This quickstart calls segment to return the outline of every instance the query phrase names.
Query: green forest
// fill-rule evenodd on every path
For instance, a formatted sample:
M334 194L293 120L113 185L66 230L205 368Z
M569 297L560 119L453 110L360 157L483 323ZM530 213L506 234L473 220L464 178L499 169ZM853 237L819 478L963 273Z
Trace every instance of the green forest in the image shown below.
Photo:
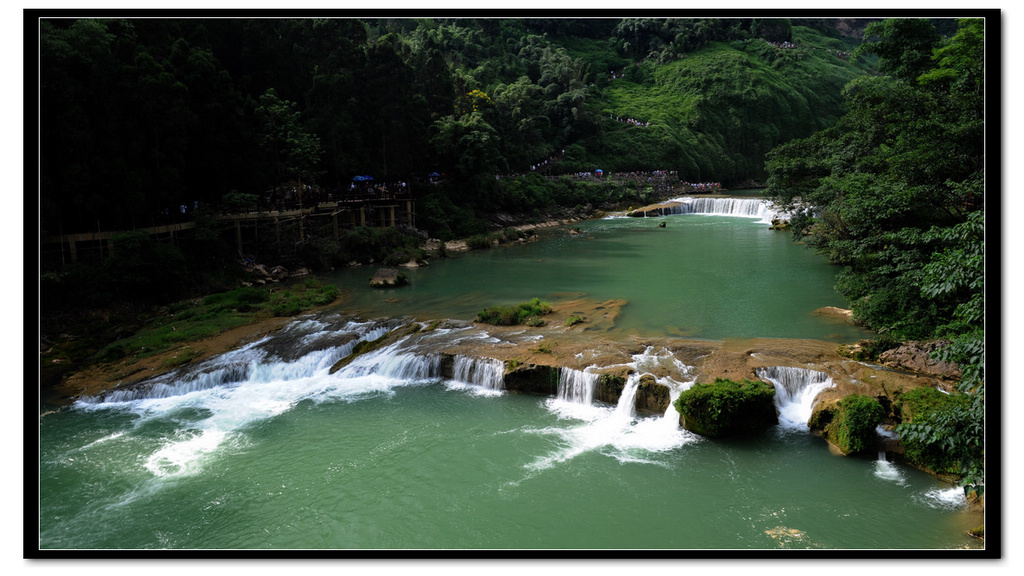
M495 212L537 220L648 201L654 193L574 178L573 174L666 171L682 181L756 187L766 181L765 154L776 146L835 125L843 112L843 86L873 71L874 54L852 55L867 20L716 19L311 18L39 19L39 226L42 238L86 232L133 230L195 220L197 228L170 244L129 237L113 239L124 247L102 262L87 254L69 263L67 254L47 243L42 258L43 295L55 305L88 305L125 298L162 302L233 287L240 258L321 271L353 261L386 260L408 255L426 236L444 240L485 235L495 230ZM262 210L309 186L312 195L338 197L364 178L410 191L415 201L416 231L351 230L339 238L294 233L299 242L268 242L242 254L231 241L232 229L204 217L231 211Z
M776 145L834 125L842 113L842 86L870 70L870 58L850 57L858 38L842 35L831 22L741 19L314 19L42 19L40 25L41 226L44 234L97 229L126 229L154 224L167 208L228 203L239 195L259 195L293 181L341 191L358 175L414 184L424 227L432 235L467 233L487 209L535 210L552 200L535 191L496 181L495 175L525 174L546 160L545 175L586 171L674 170L684 180L721 182L728 186L765 180L764 155ZM433 173L445 175L443 186L423 186Z
M855 319L878 334L877 351L906 340L947 339L943 358L963 366L962 401L924 421L902 425L901 435L961 455L966 486L983 486L985 326L985 21L913 18L880 20L716 18L306 18L76 19L43 17L39 22L39 222L41 235L151 227L184 210L224 211L271 201L279 189L297 185L339 194L369 174L378 182L407 184L416 201L417 225L424 237L457 238L491 231L494 212L534 215L635 200L620 189L577 183L572 174L673 171L681 181L721 183L724 188L765 187L765 196L794 207L793 234L841 269L836 288L851 304ZM219 230L200 225L189 239L173 245L129 235L109 259L72 265L52 257L41 262L43 307L93 306L112 297L162 303L232 287L239 256ZM421 239L404 231L362 230L334 242L294 247L273 256L325 269L374 250L406 250Z

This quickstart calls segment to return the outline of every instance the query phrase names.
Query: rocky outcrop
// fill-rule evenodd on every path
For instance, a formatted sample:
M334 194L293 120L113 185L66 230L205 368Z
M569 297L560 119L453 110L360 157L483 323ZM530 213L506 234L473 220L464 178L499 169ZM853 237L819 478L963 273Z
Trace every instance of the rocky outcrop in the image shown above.
M887 367L955 380L960 378L962 372L956 365L936 360L931 354L947 344L941 341L932 341L930 342L907 342L896 348L886 351L879 355L879 362Z
M594 399L600 402L613 405L617 404L625 386L626 379L623 375L607 374L602 374L598 379L594 395Z
M628 212L628 216L641 218L646 217L651 217L662 216L677 212L680 205L678 202L665 202L667 203L654 204L631 210Z
M649 374L644 374L640 379L635 399L635 410L638 415L661 415L665 413L669 406L670 402L670 391L668 387L662 384L657 383L655 377Z
M509 369L507 362L504 377L504 388L510 392L546 395L557 395L559 375L559 367L533 364L521 364Z
M408 279L406 275L395 269L389 268L384 268L377 271L370 281L371 287L378 288L384 288L402 286L408 284Z
M814 315L828 318L845 322L853 323L852 310L830 306L820 308L816 309L812 312Z

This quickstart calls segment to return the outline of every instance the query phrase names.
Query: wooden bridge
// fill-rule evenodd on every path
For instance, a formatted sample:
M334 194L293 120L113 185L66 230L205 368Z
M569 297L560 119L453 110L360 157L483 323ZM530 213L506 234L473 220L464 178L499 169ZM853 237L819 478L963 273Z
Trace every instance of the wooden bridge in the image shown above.
M337 240L342 229L351 229L358 226L391 227L400 225L415 226L415 205L410 194L366 194L346 197L335 201L321 202L312 207L277 210L266 210L229 214L213 214L208 217L214 222L229 223L234 227L236 245L240 254L245 253L243 240L250 228L272 227L279 243L282 238L282 228L287 229L286 233L298 233L297 241L304 241L309 229L314 227L320 230L329 218L331 234ZM54 257L59 245L61 263L78 261L82 252L98 253L100 258L109 257L114 249L111 238L128 231L144 232L158 240L173 240L178 233L196 228L195 214L193 219L175 223L129 230L87 232L44 236L40 238L41 248Z

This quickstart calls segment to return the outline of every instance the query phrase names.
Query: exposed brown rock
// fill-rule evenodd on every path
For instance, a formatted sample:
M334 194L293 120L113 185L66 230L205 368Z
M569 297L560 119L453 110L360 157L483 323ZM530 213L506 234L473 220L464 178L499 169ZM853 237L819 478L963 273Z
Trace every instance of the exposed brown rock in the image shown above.
M936 360L930 355L947 343L939 341L929 342L908 342L896 348L886 351L879 355L879 360L884 366L950 379L960 379L961 371L956 365Z

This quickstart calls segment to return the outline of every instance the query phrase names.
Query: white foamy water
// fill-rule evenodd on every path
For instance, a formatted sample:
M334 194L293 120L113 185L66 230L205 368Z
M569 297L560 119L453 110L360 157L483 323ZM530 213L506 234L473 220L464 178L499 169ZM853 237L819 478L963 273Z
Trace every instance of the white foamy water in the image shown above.
M764 223L770 224L773 219L788 219L790 214L777 208L769 201L757 198L751 198L679 197L666 202L672 205L663 209L662 214L699 214L751 218L757 219Z
M546 469L589 452L600 452L623 462L659 463L655 457L656 453L669 451L689 443L699 441L700 437L679 427L679 414L672 404L681 392L693 385L692 381L680 383L669 376L655 379L659 383L669 387L671 401L664 414L656 417L637 417L635 409L636 394L641 376L650 373L646 370L671 368L675 374L688 376L692 368L679 361L668 351L649 348L644 352L633 356L633 362L622 366L633 369L615 406L593 404L594 387L599 375L592 372L596 367L589 367L584 371L561 369L558 395L545 401L545 406L562 420L580 420L580 425L564 427L550 427L532 432L557 436L562 447L529 464L527 468L534 470Z
M893 463L888 461L884 452L880 452L878 458L874 464L874 474L877 478L900 485L906 485L906 477L902 470Z
M966 497L964 496L963 489L959 487L953 487L949 488L935 488L927 490L914 496L915 501L932 508L946 510L954 510L962 508L966 505Z
M380 394L388 394L397 387L436 381L440 376L440 356L403 353L404 340L362 355L333 375L329 371L337 361L349 355L358 341L378 339L394 327L368 323L349 323L337 331L324 330L324 323L303 319L284 330L285 337L297 336L287 351L295 356L287 361L271 355L262 346L266 339L212 359L189 372L179 371L133 388L114 392L103 398L86 398L77 405L88 410L116 409L134 414L136 427L155 421L174 421L176 428L144 461L143 467L157 477L190 475L201 471L206 460L226 446L243 446L246 428L287 412L300 402L352 401ZM330 345L330 337L355 331L357 337L339 345Z
M812 413L816 397L822 391L834 385L827 373L802 368L779 366L771 366L755 370L758 376L773 383L776 391L775 403L779 413L779 425L785 429L808 430L808 422Z

